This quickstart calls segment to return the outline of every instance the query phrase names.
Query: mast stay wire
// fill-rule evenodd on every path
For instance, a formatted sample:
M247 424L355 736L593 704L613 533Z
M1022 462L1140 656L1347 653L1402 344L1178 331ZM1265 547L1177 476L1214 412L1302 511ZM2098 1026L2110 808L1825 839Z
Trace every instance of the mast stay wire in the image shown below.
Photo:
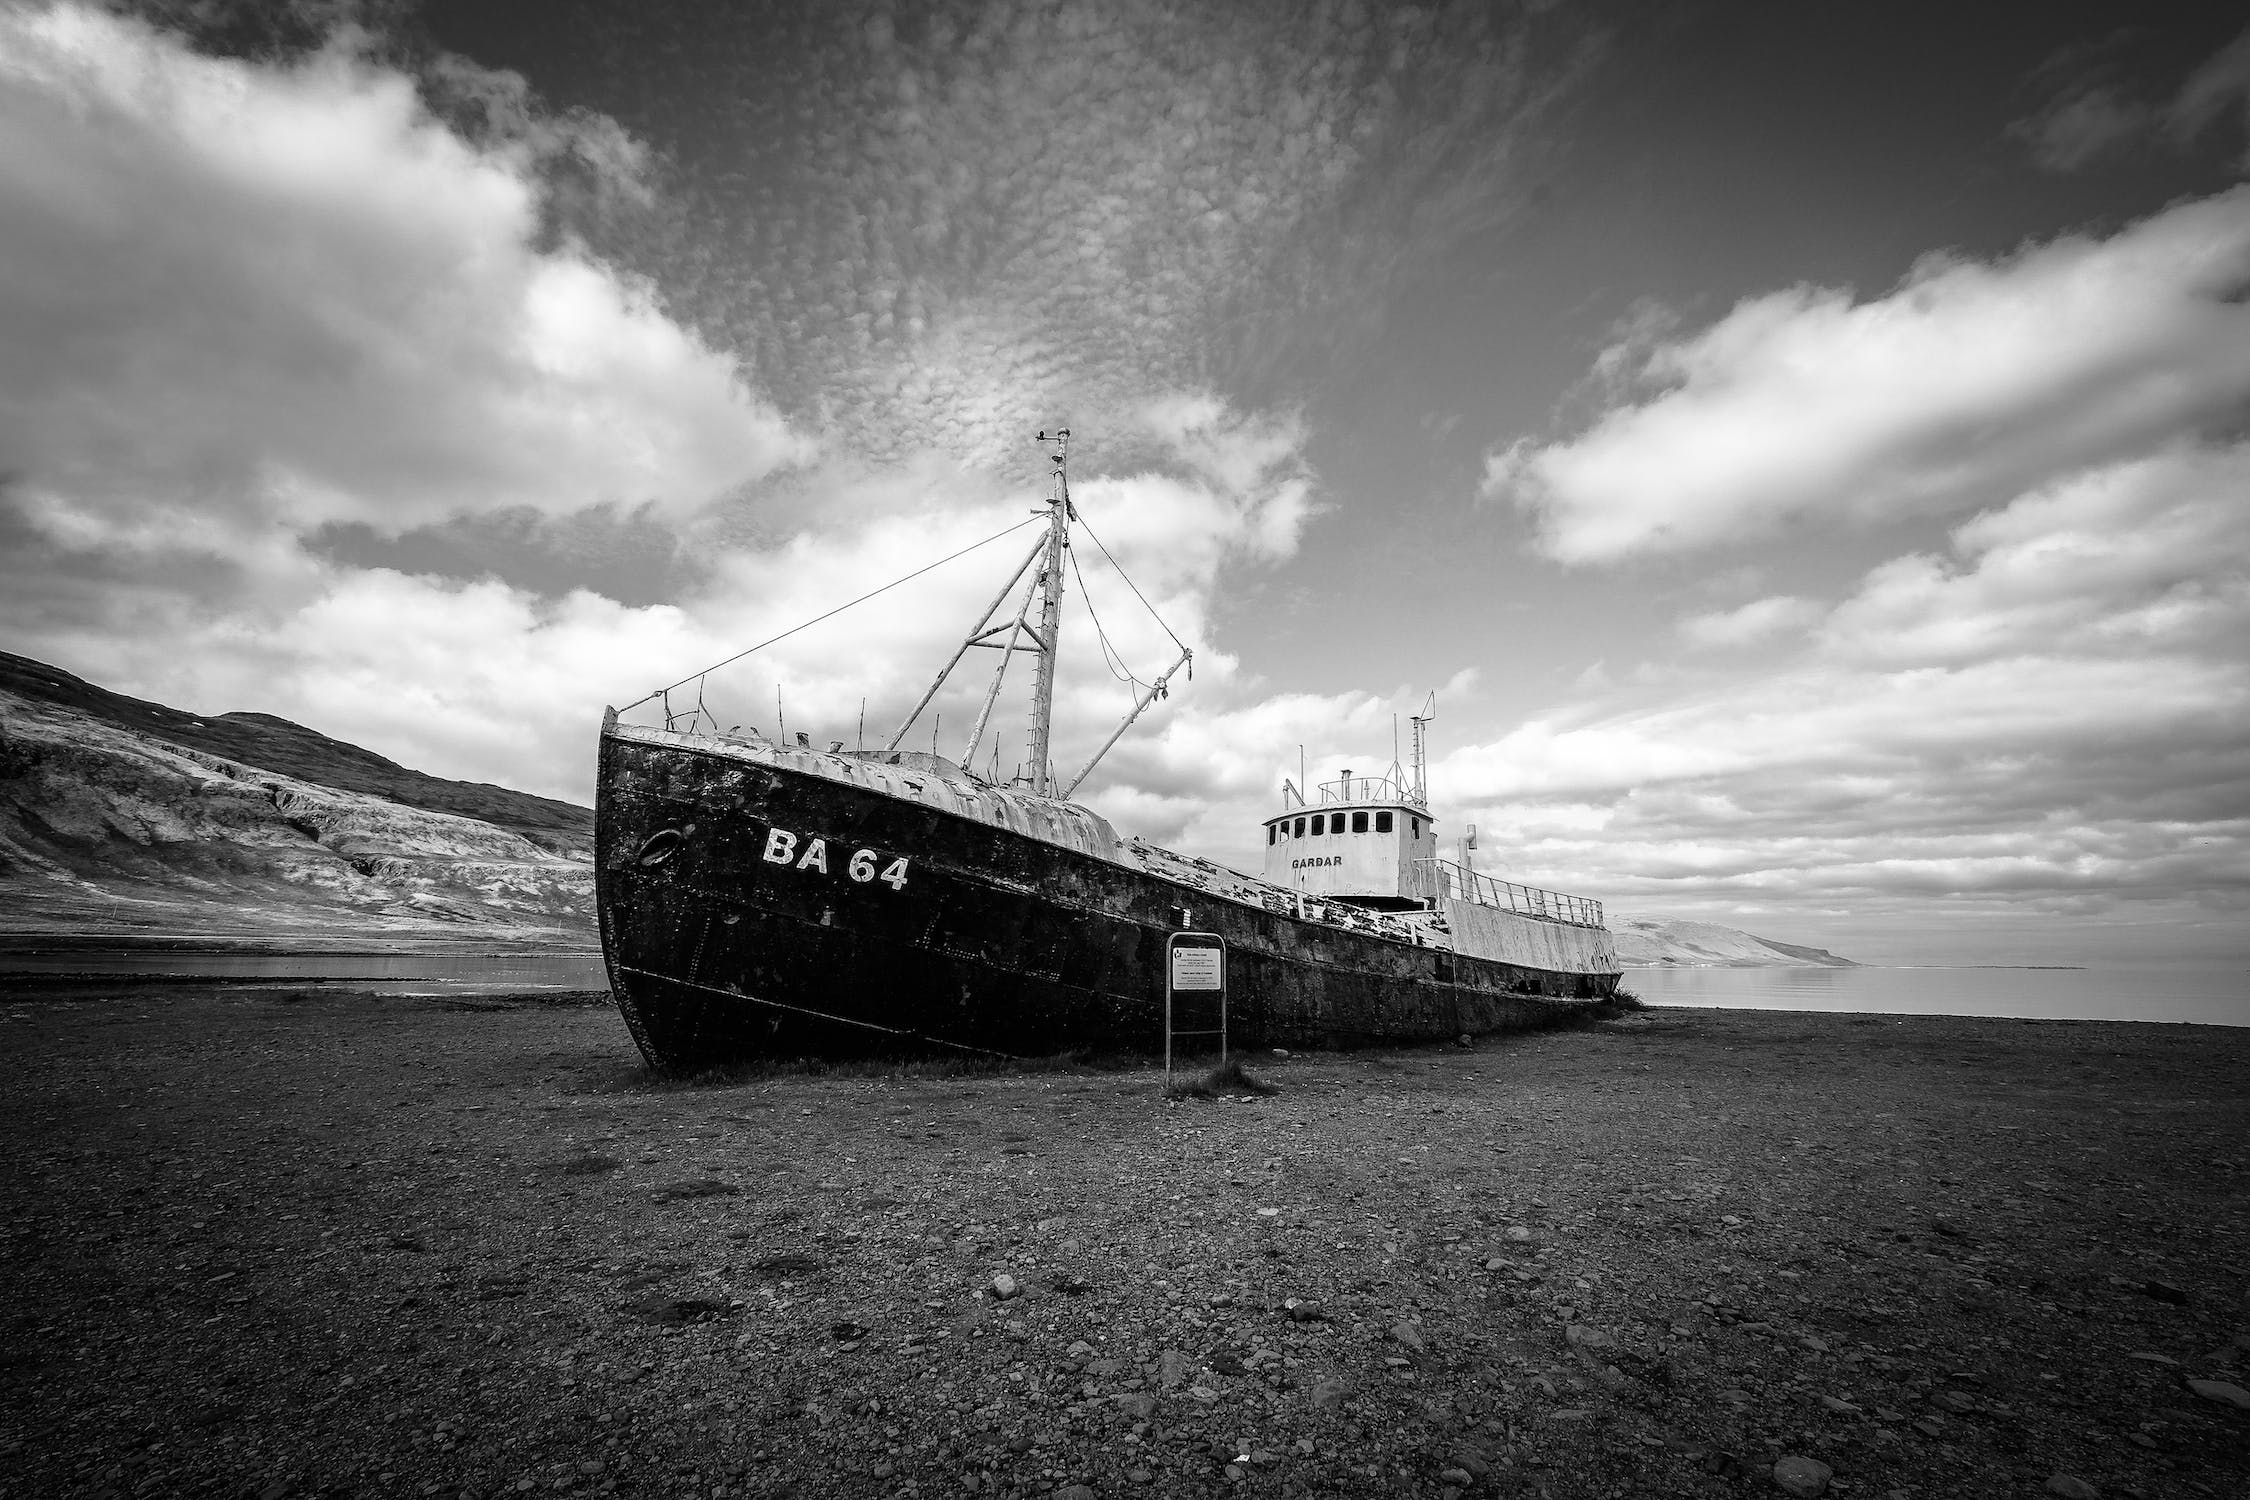
M1034 515L884 585L685 677L670 685L652 691L619 711L627 712L693 682L698 682L709 674L911 580L983 547L1031 524L1039 518Z
M1143 605L1177 647L1184 651L1189 649L1158 613L1111 554L1081 514L1075 516L1078 523L1095 542L1102 555Z
M1082 599L1097 636L1105 662L1113 677L1137 692L1145 686L1125 661L1121 653L1114 651L1091 601L1091 592L1076 561L1074 549L1071 555L1072 571L1079 581Z

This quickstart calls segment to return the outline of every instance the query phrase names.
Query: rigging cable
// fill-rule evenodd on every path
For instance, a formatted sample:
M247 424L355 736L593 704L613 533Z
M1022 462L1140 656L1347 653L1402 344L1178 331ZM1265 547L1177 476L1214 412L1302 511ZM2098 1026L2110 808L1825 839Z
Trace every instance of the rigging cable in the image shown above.
M1131 670L1120 653L1113 651L1108 637L1091 602L1091 594L1073 551L1070 556L1072 570L1080 585L1081 597L1094 628L1107 666L1113 677L1135 690L1135 697L1144 685Z
M1030 517L839 606L686 677L668 686L650 692L621 711L628 711L706 676L717 670L943 565L989 544L1040 519Z
M1129 587L1159 625L1183 652L1189 649L1172 630L1116 561L1080 513L1078 523L1094 541L1104 557Z

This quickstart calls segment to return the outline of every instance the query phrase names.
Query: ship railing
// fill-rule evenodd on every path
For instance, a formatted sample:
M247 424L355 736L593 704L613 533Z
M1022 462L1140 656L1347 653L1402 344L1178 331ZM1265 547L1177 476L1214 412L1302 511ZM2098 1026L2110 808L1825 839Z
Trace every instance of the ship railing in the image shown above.
M1317 785L1318 805L1386 803L1401 803L1427 810L1427 797L1395 770L1385 775L1356 777L1347 775ZM1284 811L1312 805L1299 790L1294 781L1284 781Z
M1605 926L1604 906L1598 901L1497 879L1451 861L1432 859L1413 861L1409 877L1410 893L1427 898L1447 897L1539 919L1592 927Z

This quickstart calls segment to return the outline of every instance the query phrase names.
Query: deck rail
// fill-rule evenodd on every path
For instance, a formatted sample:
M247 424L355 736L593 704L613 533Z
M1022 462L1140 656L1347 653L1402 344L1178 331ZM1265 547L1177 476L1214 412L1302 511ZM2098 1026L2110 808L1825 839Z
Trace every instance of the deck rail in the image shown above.
M1605 926L1604 905L1599 901L1501 880L1477 872L1453 861L1426 859L1412 862L1408 879L1408 894L1429 898L1449 897L1540 919L1593 927Z

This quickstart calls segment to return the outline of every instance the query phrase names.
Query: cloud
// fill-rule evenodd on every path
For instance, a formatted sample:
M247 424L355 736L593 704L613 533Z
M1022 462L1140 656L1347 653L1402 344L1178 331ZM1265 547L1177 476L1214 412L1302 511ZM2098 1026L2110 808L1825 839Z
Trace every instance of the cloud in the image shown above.
M79 5L0 10L0 397L0 452L11 472L89 517L129 526L158 511L256 515L293 528L350 522L388 532L511 507L560 516L607 504L684 516L808 453L806 443L744 385L739 367L662 314L649 290L566 244L542 248L539 146L501 137L476 146L429 115L413 80L362 55L351 36L293 64L269 65L198 55L169 33ZM627 166L612 132L610 168Z
M1757 643L1800 629L1826 613L1816 602L1793 596L1771 596L1750 602L1730 611L1711 612L1688 617L1680 622L1679 635L1692 646L1730 648Z
M1543 112L1586 71L1577 17L1528 18L1496 8L1260 3L1183 10L1155 0L1011 9L943 2L848 25L823 6L767 7L747 48L740 15L725 8L659 7L613 18L598 42L615 97L692 101L649 113L648 128L687 184L660 230L628 217L584 228L658 281L671 303L728 346L754 352L792 413L887 461L929 449L1021 479L1037 474L1021 437L1058 420L1075 427L1090 462L1128 468L1142 456L1121 435L1152 394L1211 391L1244 411L1294 399L1320 378L1322 362L1379 318L1386 288L1516 211Z
M2239 115L2246 141L2243 165L2250 168L2250 27L2246 29L2219 52L2197 68L2183 84L2165 113L2165 131L2178 143L2192 142L2231 108Z
M2046 172L2072 173L2103 159L2115 157L2160 138L2181 151L2191 147L2231 110L2240 115L2247 144L2250 140L2250 28L2197 66L2164 103L2136 97L2108 76L2122 70L2115 54L2152 36L2153 32L2126 30L2088 48L2071 49L2051 59L2036 71L2047 80L2051 95L2037 111L2011 122L2006 133L2030 146L2034 162ZM2250 144L2241 163L2250 167Z
M2144 911L2196 937L2171 956L2241 952L2240 922L2250 904L2250 508L2250 444L2188 445L2068 474L1958 524L1944 549L1882 562L1833 607L1784 596L1684 622L1694 644L1732 644L1783 618L1803 637L1776 670L1747 677L1674 676L1663 697L1635 704L1585 704L1441 759L1436 778L1468 816L1497 831L1513 879L1600 890L1622 907L1880 934L1878 956L1913 962L1977 952L1932 923L1928 902L1940 897L1967 921L2000 923L2019 936L2033 914L2072 919L2073 962ZM1933 948L1899 947L1894 929L1914 913Z
M1658 346L1637 364L1642 399L1613 407L1577 437L1544 444L1525 441L1488 457L1485 493L1508 496L1538 521L1540 546L1552 556L1576 564L1706 547L1824 518L1869 525L1905 516L1974 510L2073 470L2135 453L2231 417L2250 392L2250 187L2170 208L2104 239L2071 234L1988 263L1931 255L1887 296L1859 302L1846 290L1802 287L1745 300L1709 329Z
M2122 97L2112 88L2092 84L2066 93L2037 114L2012 122L2008 133L2030 145L2034 160L2044 170L2060 173L2075 171L2126 144L2143 138L2156 122L2158 113L2144 104Z

